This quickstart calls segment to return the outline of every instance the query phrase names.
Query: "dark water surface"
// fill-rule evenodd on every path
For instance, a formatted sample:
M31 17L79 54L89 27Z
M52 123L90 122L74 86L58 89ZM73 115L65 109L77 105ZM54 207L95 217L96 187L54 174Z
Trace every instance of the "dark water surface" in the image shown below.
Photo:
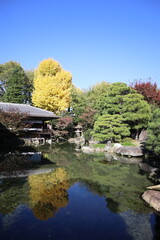
M109 155L105 157L103 153L92 155L88 155L74 150L72 145L62 145L54 146L46 146L40 149L43 153L44 158L48 159L51 163L52 172L29 176L26 178L3 179L0 183L0 240L44 240L48 239L59 240L98 240L127 239L144 240L159 239L160 219L159 215L152 210L141 198L141 194L145 191L146 187L153 184L148 179L147 174L141 172L138 164L133 164L126 163L126 159L115 160ZM49 165L43 167L49 169Z

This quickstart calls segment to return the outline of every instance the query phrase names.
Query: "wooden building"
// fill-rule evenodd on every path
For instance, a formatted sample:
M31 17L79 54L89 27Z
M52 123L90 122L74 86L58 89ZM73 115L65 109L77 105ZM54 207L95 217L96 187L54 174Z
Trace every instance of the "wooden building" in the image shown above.
M46 121L59 118L60 117L51 112L40 108L31 106L27 104L8 103L0 102L0 109L5 112L17 112L28 115L27 116L27 120L25 122L26 125L22 131L21 129L21 133L22 137L27 137L31 138L38 137L50 138L52 134L52 127Z

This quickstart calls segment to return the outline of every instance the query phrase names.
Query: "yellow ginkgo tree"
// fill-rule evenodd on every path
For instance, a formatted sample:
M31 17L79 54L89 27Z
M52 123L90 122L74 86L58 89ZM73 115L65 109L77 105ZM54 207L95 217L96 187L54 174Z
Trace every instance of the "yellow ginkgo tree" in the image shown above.
M32 97L32 101L35 106L51 111L58 113L59 112L63 111L69 107L70 105L71 96L72 74L64 70L63 69L58 62L50 58L42 61L35 72L34 81L34 89Z

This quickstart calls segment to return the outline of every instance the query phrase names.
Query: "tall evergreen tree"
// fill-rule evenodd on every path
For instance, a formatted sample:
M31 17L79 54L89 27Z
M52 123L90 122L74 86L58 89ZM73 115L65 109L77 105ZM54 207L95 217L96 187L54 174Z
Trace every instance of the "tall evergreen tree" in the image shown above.
M5 100L5 96L7 89L8 84L8 80L11 76L13 71L13 68L19 65L17 62L11 61L3 64L0 64L0 101L4 101Z
M32 101L33 84L34 78L34 70L29 70L25 71L26 76L25 91L25 103L31 103Z
M12 71L11 74L11 75L8 79L7 85L6 92L4 100L7 102L18 103L24 103L25 99L25 88L26 76L24 70L19 66L15 66Z
M146 144L146 148L153 153L157 155L159 155L160 153L160 108L158 107L157 107L153 110L151 119L148 125L148 135Z
M12 61L2 64L0 64L0 101L6 102L25 103L30 102L29 97L31 94L32 89L28 87L29 85L29 79L27 75L19 63Z

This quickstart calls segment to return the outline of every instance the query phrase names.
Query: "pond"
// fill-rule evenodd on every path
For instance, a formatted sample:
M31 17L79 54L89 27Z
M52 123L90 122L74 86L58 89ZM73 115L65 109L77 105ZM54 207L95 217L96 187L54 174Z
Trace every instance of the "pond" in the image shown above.
M59 240L97 240L127 239L144 240L159 239L160 216L149 207L141 198L141 194L145 191L146 187L152 184L145 173L141 171L138 164L131 164L121 160L116 160L102 153L98 154L90 154L90 155L75 151L73 144L63 144L59 145L45 146L38 149L42 151L44 158L48 160L48 165L36 166L41 169L53 169L49 172L43 173L22 178L1 179L0 186L0 239L5 240L44 240L48 239Z

